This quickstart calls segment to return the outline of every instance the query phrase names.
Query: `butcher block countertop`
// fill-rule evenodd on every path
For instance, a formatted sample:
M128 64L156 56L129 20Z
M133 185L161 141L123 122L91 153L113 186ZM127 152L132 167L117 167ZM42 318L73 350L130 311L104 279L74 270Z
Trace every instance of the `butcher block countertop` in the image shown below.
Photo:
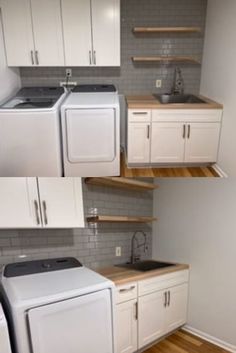
M183 264L176 264L176 265L162 269L160 269L144 272L134 270L125 268L117 267L113 266L105 268L97 269L96 272L102 275L107 278L113 282L118 286L119 285L126 284L130 282L134 282L166 274L172 273L178 271L189 269L189 265Z
M136 95L132 96L126 96L126 100L128 109L223 109L223 105L218 103L203 96L197 96L200 98L206 102L207 103L201 104L202 103L196 104L183 103L167 104L161 104L158 100L158 99L151 95L142 95L144 96L139 95L140 96Z

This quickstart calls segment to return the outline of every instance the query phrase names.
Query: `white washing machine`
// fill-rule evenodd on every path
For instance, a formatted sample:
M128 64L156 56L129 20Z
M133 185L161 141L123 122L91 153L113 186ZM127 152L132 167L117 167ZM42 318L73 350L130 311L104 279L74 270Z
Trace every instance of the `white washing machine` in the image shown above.
M62 164L61 141L60 110L60 106L66 95L64 88L58 87L26 87L19 90L16 94L0 106L0 177L24 177L29 176L59 177L63 175Z
M3 353L11 353L10 341L9 337L8 328L7 322L1 305L0 303L0 352Z
M120 110L118 93L113 85L80 85L75 87L64 102L61 109L63 144L64 172L66 176L78 176L85 177L120 176Z
M13 341L17 353L92 353L96 352L107 353L114 353L113 320L113 300L114 284L110 281L96 273L84 267L74 258L61 258L59 259L39 260L7 265L4 270L1 282L1 288L10 319L12 323Z

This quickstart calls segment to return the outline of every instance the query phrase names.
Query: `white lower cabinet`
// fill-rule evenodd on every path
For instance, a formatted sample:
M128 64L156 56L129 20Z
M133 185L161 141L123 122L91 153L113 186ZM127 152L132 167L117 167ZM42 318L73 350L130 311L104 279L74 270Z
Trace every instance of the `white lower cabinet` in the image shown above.
M215 162L217 161L218 149L220 134L220 127L221 127L220 123L192 123L187 125L188 135L185 146L185 154L184 161L187 163L199 163Z
M183 270L141 281L135 284L128 284L117 287L116 323L115 330L116 353L133 353L153 343L162 337L180 327L186 323L187 319L188 287L189 270Z
M161 123L155 122L152 124L151 151L151 163L179 163L183 162L184 158L185 142L184 137L183 139L184 128L182 123Z
M117 325L116 329L117 335L116 337L117 341L117 353L130 353L134 352L138 349L137 342L137 298L117 305L116 315L117 321Z
M152 342L156 340L165 334L165 316L166 314L164 304L164 291L159 291L139 298L138 305L139 320L138 331L138 336L139 348L141 348Z
M134 123L136 122L129 124L128 131L128 162L131 163L140 163L144 164L150 162L150 123Z
M127 161L128 165L157 164L174 164L197 163L217 163L222 114L222 110L173 110L169 109L161 110L149 110L145 111L129 109L128 114Z
M0 178L0 229L29 228L71 228L84 227L84 222L83 203L81 178Z

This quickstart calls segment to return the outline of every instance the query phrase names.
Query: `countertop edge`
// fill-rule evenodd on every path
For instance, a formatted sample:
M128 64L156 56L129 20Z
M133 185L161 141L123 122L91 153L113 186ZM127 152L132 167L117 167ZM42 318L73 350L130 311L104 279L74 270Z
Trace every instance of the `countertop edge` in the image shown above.
M178 109L223 109L223 105L202 95L197 95L197 98L198 97L206 102L205 104L189 104L185 103L177 104L162 104L155 98L151 94L149 95L126 95L125 98L128 109L171 109L169 110Z
M117 286L146 279L163 275L179 271L184 270L190 269L190 265L186 264L176 264L175 266L166 268L164 269L153 270L148 272L143 272L139 271L131 270L124 268L114 266L103 268L99 268L94 271L110 280Z

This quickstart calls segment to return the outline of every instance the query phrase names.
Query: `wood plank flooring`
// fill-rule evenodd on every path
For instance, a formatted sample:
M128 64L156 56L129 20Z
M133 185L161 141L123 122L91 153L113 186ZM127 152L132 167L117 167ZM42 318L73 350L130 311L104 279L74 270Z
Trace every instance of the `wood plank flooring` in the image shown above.
M200 177L202 178L213 177L215 178L220 176L216 172L212 167L201 167L167 168L135 168L133 169L127 168L123 154L121 157L121 177L149 177L153 178L154 177L188 177L186 178L193 177Z
M184 331L180 330L165 339L154 346L145 351L144 353L229 353L225 350L210 343L203 340Z

